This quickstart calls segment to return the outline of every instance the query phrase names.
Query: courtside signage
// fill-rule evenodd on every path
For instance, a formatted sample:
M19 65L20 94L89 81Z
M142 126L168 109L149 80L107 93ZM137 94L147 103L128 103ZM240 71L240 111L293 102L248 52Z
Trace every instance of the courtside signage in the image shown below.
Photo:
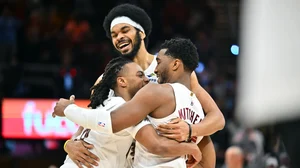
M79 126L64 117L58 117L52 118L52 112L57 100L53 99L3 99L2 104L2 134L3 138L10 139L67 139L71 137L77 130ZM78 106L85 107L89 104L89 100L76 100L76 103Z

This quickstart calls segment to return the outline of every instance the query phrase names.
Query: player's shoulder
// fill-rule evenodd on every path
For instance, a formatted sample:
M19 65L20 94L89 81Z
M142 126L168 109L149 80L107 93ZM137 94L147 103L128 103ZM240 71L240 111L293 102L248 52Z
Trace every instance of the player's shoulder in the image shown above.
M152 83L148 83L147 85L142 88L139 92L145 96L147 97L148 96L161 97L167 96L167 94L165 94L171 91L172 93L172 87L168 84L162 84Z
M121 97L117 96L113 96L113 97L108 98L108 101L112 104L116 104L125 103L125 100Z
M154 91L158 91L163 90L167 88L168 88L172 87L168 84L161 84L153 83L149 83L142 88L145 90L146 90L150 89Z
M106 101L105 99L104 105L105 103L105 108L108 109L113 108L111 107L119 106L125 103L125 100L121 97L112 97L108 98Z

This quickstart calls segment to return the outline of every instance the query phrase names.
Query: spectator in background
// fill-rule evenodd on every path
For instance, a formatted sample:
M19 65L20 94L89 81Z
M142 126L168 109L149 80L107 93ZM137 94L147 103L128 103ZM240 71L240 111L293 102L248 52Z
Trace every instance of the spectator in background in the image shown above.
M247 166L250 168L254 168L263 167L264 145L264 139L263 135L259 130L251 128L237 128L235 131L231 130L233 134L231 144L234 145L240 146L244 152L245 158L247 162Z
M55 81L59 82L57 84L59 88L59 97L66 97L67 95L74 94L79 95L76 97L82 97L82 89L83 91L82 87L83 83L81 74L80 69L73 64L73 57L74 55L71 49L70 48L66 48L68 49L63 50L62 54L60 72L57 80ZM81 89L78 89L78 88L82 88Z
M279 162L277 158L273 155L267 155L265 161L265 168L279 168L278 165L279 167Z
M289 168L290 166L290 160L286 152L284 152L280 154L279 157L280 167L278 168Z
M76 13L74 13L73 16L71 16L70 20L68 20L66 25L65 28L65 33L68 39L74 44L80 44L84 39L89 32L90 31L90 27L89 23Z
M244 155L243 151L240 147L236 146L232 146L230 147L226 150L225 157L225 163L223 167L221 168L244 168Z

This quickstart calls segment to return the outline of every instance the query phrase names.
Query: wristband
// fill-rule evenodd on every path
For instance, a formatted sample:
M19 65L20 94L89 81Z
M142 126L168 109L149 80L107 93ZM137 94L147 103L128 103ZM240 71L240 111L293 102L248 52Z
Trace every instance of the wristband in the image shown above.
M66 153L67 153L67 152L65 148L66 148L66 144L70 141L72 141L70 139L66 141L65 142L63 148Z
M191 142L191 137L192 131L191 124L190 124L187 122L186 122L189 128L189 132L188 139L187 138L186 142Z

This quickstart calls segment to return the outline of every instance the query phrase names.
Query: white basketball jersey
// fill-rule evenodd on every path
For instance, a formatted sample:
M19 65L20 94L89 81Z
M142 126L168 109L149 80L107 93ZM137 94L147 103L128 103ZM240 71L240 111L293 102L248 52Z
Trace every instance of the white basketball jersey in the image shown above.
M155 118L148 116L148 118L153 126L156 127L161 124L167 123L173 119L178 117L187 122L191 124L196 124L200 122L204 119L204 113L201 105L194 93L187 88L183 85L178 83L173 83L175 84L170 84L173 88L176 101L176 107L174 112L168 116L163 118ZM148 152L146 148L137 142L136 141L135 156L133 166L135 168L186 168L186 161L184 156L180 157L164 157L150 153ZM192 137L192 142L199 143L203 137L199 136L200 137Z
M84 129L82 133L75 139L82 139L86 142L94 145L94 148L90 151L99 157L100 160L98 168L120 168L127 167L126 156L132 143L133 139L130 131L132 131L132 127L131 127L114 134L103 133L96 131L88 129ZM124 99L120 97L111 97L103 103L105 103L105 107L101 106L97 108L104 108L108 112L112 111L121 105L125 103ZM64 163L60 168L73 168L77 167L75 163L67 156ZM97 123L101 125L103 123Z
M155 73L154 72L155 69L157 65L156 56L154 56L154 58L150 65L149 66L144 72L147 77L148 77L149 81L149 82L156 83L157 83L157 77Z

